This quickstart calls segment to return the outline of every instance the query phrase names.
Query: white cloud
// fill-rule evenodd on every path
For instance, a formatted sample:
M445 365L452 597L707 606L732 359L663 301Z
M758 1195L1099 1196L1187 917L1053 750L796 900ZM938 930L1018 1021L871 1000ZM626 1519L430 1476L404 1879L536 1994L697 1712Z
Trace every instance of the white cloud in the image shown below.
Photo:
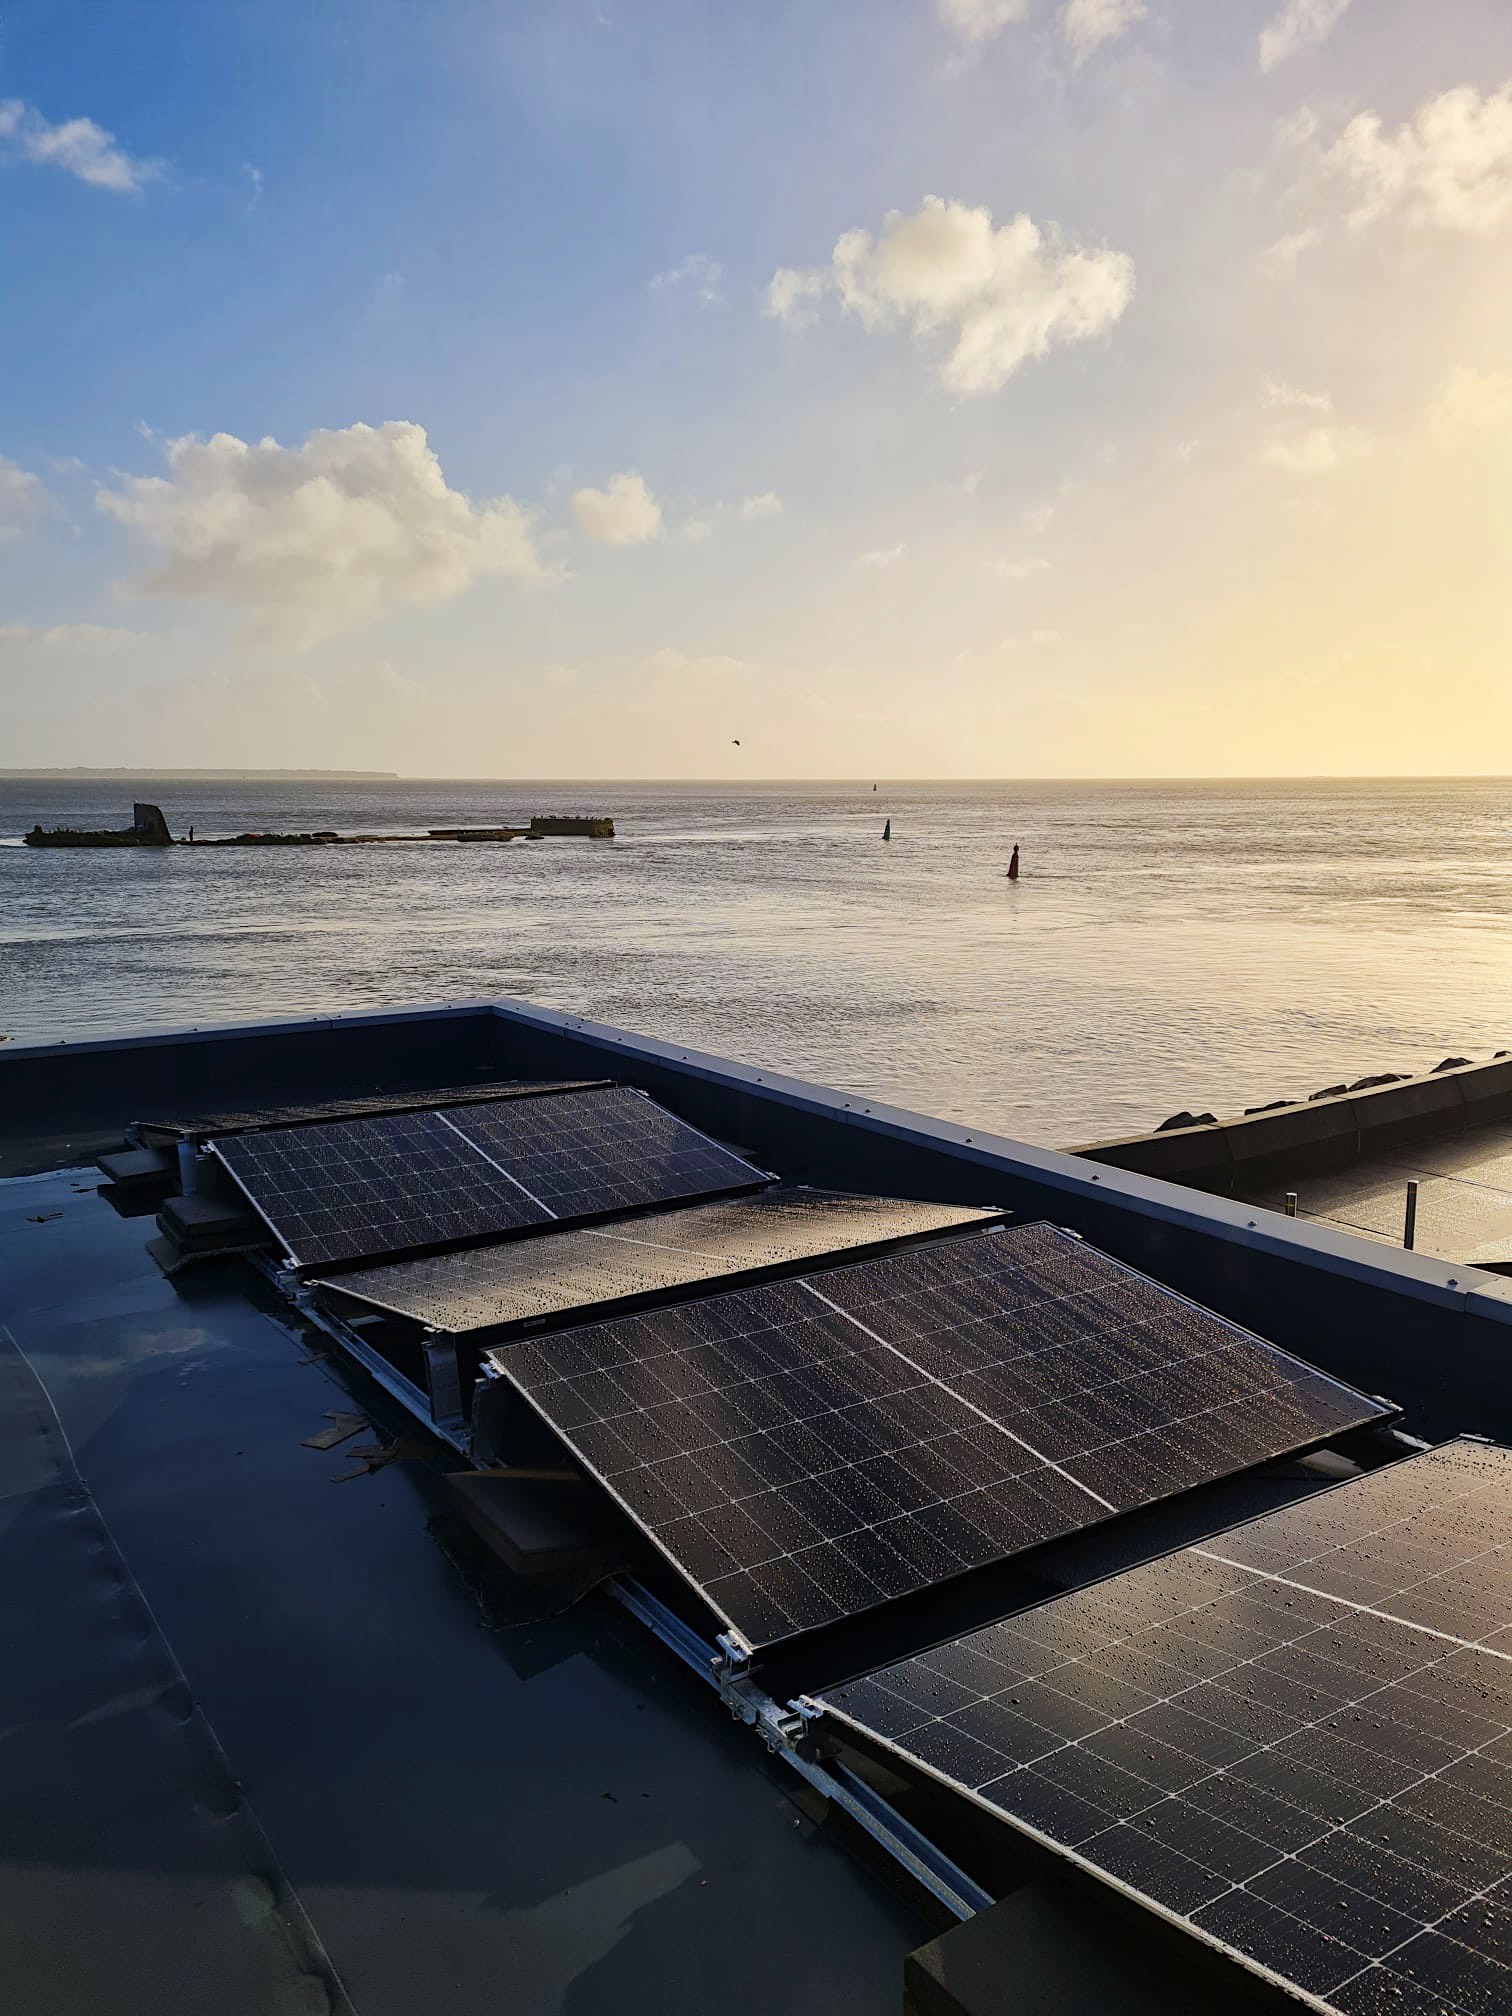
M585 488L574 493L573 506L581 531L591 539L613 545L627 545L647 542L659 536L662 523L660 506L650 492L642 476L632 471L614 475L603 489Z
M1332 413L1333 401L1330 395L1323 393L1311 393L1269 377L1265 384L1264 403L1268 409Z
M136 643L151 641L149 633L89 623L66 623L42 627L16 623L0 624L0 654L24 650L38 650L46 652L112 651Z
M509 497L477 503L448 486L422 427L406 421L312 432L301 448L287 448L267 437L252 446L224 432L204 441L188 436L166 444L167 477L131 477L97 495L99 509L134 532L162 558L135 582L147 594L214 601L259 613L259 628L301 645L374 616L386 605L428 604L454 596L487 574L528 578L542 573L526 512Z
M1261 443L1259 459L1269 466L1294 475L1313 476L1331 473L1349 456L1358 452L1365 444L1365 437L1359 430L1325 425L1310 426L1297 425L1280 428Z
M1376 113L1359 114L1316 160L1319 177L1342 185L1353 202L1345 215L1351 228L1360 229L1387 215L1400 214L1411 224L1487 236L1512 220L1512 82L1484 97L1471 86L1458 87L1426 101L1413 117L1392 133Z
M1125 33L1149 14L1145 0L1066 0L1060 19L1061 32L1071 50L1074 63L1079 66L1105 43Z
M247 209L254 209L258 206L264 193L265 181L264 171L254 164L243 162L242 171L248 185Z
M769 492L748 496L742 502L742 517L747 522L757 522L781 515L784 509L782 500L775 492Z
M37 109L17 99L0 101L0 145L29 162L55 167L90 185L120 193L136 193L163 172L160 162L132 159L116 144L115 136L88 118L77 118L52 125Z
M922 339L944 332L952 345L940 368L941 381L954 392L972 396L998 390L1028 359L1041 357L1058 344L1087 340L1113 328L1134 295L1134 267L1127 255L1107 249L1087 250L1065 242L1053 228L1044 231L1025 214L995 228L990 210L929 196L916 214L889 213L878 240L861 228L847 232L836 242L826 282L870 331L901 319Z
M938 15L943 24L968 46L980 46L997 35L1005 27L1021 23L1027 18L1030 10L1030 0L936 0Z
M1037 646L1052 646L1058 644L1062 641L1062 633L1055 629L1038 629L1031 633L1029 642Z
M689 255L675 266L654 275L648 284L653 291L663 291L686 284L691 288L701 305L710 306L722 301L719 289L723 275L721 265L708 254L697 252Z
M697 544L706 543L713 533L714 525L712 518L705 517L687 520L679 528L679 536L687 542Z
M764 313L791 327L802 327L813 321L817 312L817 303L825 291L826 275L817 269L779 268L767 288Z
M24 523L35 515L45 502L47 494L39 479L4 457L0 457L0 542L18 536Z
M1043 572L1050 571L1050 563L1041 557L1011 560L1000 558L987 562L988 571L998 578L1013 582L1021 582Z
M1284 0L1278 12L1262 31L1259 40L1260 68L1268 73L1300 50L1320 44L1330 35L1351 4L1351 0Z
M1323 233L1317 226L1309 226L1285 235L1273 243L1261 256L1260 263L1262 270L1269 274L1284 272L1294 267L1300 257L1322 241Z
M884 569L892 566L901 558L905 550L903 542L889 548L875 549L864 552L858 557L858 566L870 569Z

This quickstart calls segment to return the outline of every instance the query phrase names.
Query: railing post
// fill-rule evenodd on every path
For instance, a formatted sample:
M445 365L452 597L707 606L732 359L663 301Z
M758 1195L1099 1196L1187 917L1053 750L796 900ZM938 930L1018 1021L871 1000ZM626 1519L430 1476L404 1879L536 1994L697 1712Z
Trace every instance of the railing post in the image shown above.
M1419 1185L1417 1180L1409 1179L1406 1186L1406 1199L1403 1244L1405 1249L1412 1250L1415 1245L1415 1233Z

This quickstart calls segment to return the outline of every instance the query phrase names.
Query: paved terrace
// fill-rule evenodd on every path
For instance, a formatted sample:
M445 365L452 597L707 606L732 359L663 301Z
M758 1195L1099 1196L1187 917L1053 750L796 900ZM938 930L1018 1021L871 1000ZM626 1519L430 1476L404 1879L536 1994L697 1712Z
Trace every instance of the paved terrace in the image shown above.
M1419 1184L1414 1241L1415 1251L1458 1263L1512 1272L1512 1124L1505 1123L1446 1139L1413 1141L1394 1151L1364 1158L1345 1170L1297 1177L1292 1183L1241 1189L1238 1194L1247 1202L1283 1211L1287 1189L1296 1191L1298 1215L1338 1229L1397 1246L1403 1243L1407 1182Z

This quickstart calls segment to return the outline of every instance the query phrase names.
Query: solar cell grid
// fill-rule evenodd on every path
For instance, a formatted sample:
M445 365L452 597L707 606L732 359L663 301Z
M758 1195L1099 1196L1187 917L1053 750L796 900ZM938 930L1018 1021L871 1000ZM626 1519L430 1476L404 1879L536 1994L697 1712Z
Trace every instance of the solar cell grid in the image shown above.
M797 1263L827 1253L986 1222L991 1214L966 1208L808 1191L777 1192L661 1212L654 1217L393 1264L335 1278L338 1290L453 1335L529 1321L747 1272Z
M555 1217L567 1219L755 1185L767 1180L761 1172L629 1088L611 1087L565 1099L468 1108L450 1114L451 1123L481 1152L498 1160Z
M527 1227L763 1182L761 1173L627 1088L609 1087L585 1092L356 1119L230 1136L210 1145L287 1248L296 1265L307 1266L517 1231Z
M824 1706L1106 1878L1342 2016L1435 2011L1437 2016L1486 2016L1512 2007L1512 1452L1466 1441L1435 1450L827 1693Z
M1047 1228L1036 1226L957 1239L802 1278L497 1347L491 1356L725 1618L753 1647L795 1635L1042 1543L1126 1507L1313 1441L1388 1411ZM1172 1308L1177 1340L1165 1352L1134 1337L1131 1368L1119 1361L1130 1295L1141 1311ZM1171 1377L1174 1350L1202 1369L1197 1381ZM1021 1378L1017 1389L986 1383L985 1374L1007 1369ZM1097 1298L1106 1287L1122 1298L1106 1321Z
M548 1220L548 1214L455 1134L439 1114L413 1113L235 1136L216 1144L216 1152L299 1265L506 1231Z

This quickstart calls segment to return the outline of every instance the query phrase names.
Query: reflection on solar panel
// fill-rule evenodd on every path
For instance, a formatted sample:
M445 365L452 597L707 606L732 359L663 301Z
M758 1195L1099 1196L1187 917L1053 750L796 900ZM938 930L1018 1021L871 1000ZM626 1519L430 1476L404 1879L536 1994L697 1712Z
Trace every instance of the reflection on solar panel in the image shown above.
M353 1119L233 1136L211 1147L288 1250L294 1265L307 1266L468 1239L764 1182L762 1173L625 1087L532 1099L513 1098L488 1106Z
M575 1097L468 1108L450 1116L453 1126L483 1154L507 1167L514 1179L556 1218L564 1220L757 1185L767 1180L764 1174L628 1087L610 1087Z
M1098 1874L1342 2016L1483 2016L1512 2009L1512 1451L1464 1441L1407 1460L831 1692L823 1705Z
M337 1277L333 1285L348 1294L445 1332L459 1334L668 1291L719 1277L795 1264L828 1252L897 1240L981 1222L991 1214L965 1208L795 1190L690 1207L642 1220L398 1263Z
M490 1356L753 1648L831 1622L1094 1522L1109 1514L1387 1415L1386 1409L1048 1227L1033 1226L948 1241L858 1265L498 1347Z
M315 1104L287 1104L219 1115L136 1122L132 1131L145 1142L193 1140L346 1117L430 1110L511 1097L527 1097L586 1088L606 1082L593 1080L507 1080L490 1083L436 1088L421 1092L356 1095Z

